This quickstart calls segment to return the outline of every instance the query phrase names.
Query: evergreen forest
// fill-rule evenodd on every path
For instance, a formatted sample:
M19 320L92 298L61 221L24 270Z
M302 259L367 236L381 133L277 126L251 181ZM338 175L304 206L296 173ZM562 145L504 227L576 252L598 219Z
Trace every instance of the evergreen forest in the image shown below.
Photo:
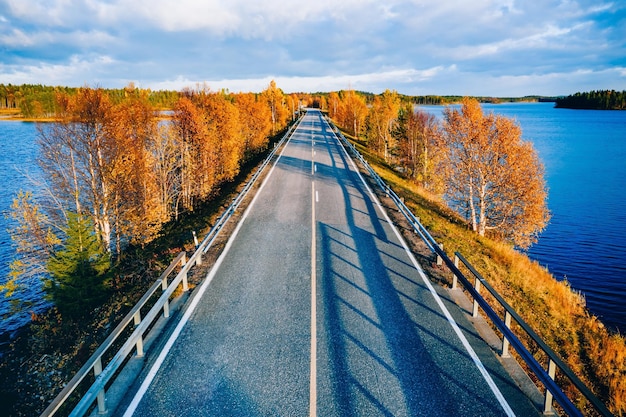
M557 98L555 107L559 108L582 109L605 110L626 110L626 91L604 90L597 90L599 91L580 92L561 98Z

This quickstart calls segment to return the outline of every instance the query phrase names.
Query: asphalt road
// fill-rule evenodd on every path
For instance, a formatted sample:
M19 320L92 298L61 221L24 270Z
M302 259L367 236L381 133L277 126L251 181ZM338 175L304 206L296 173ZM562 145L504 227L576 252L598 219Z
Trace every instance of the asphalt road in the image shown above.
M198 297L190 317L167 343L161 358L147 373L148 380L128 393L134 397L126 415L145 416L428 416L437 415L472 416L529 415L537 412L518 390L485 344L480 341L458 310L427 282L357 171L318 112L310 110L290 140L209 277L202 297Z

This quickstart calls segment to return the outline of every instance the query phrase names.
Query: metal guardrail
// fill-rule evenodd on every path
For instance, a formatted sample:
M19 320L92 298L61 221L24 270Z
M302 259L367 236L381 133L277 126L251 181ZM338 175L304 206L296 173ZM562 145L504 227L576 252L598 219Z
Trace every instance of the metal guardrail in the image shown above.
M192 256L187 261L185 252L180 253L106 339L92 355L78 372L43 412L40 417L54 416L92 371L96 379L71 412L69 416L83 416L89 412L96 401L99 413L106 413L105 394L105 387L115 376L134 349L138 358L144 356L143 341L162 310L165 318L169 318L169 299L177 288L182 284L182 292L188 291L187 277L189 271L193 266L202 264L202 257L209 249L227 222L234 213L266 167L273 159L277 151L297 127L302 119L292 125L275 146L241 191L233 200L227 209L218 219L207 235L197 247ZM133 331L106 366L103 369L103 357L113 346L127 329L132 321L134 327ZM146 306L158 289L162 289L162 293L145 316L141 318L141 309ZM168 286L168 277L180 264L182 268Z
M476 317L480 308L502 334L502 348L501 355L506 358L509 354L509 347L513 347L521 358L545 388L544 405L543 414L554 414L553 399L557 402L564 412L571 416L583 416L582 412L578 409L560 387L555 380L557 368L593 406L601 416L613 416L604 403L595 396L591 391L557 355L474 268L462 255L456 252L454 263L412 212L406 206L403 201L384 181L331 121L327 120L330 126L334 127L334 133L360 162L381 190L394 201L396 206L433 253L437 255L438 264L445 263L453 274L453 288L457 287L457 281L461 282L474 301L472 315ZM540 364L511 329L511 319L515 320L519 326L537 345L548 357L547 370ZM503 320L480 293L480 285L484 286L506 312ZM459 270L458 264L459 259L475 277L475 285L471 284L468 278Z

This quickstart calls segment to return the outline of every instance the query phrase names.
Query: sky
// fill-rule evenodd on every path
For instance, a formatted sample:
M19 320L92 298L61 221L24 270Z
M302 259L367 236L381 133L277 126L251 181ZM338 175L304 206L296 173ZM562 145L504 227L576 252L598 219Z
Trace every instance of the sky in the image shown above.
M324 92L349 89L379 93L387 89L410 95L459 95L513 97L529 95L563 95L599 89L626 90L626 1L582 0L159 0L0 0L0 84L32 84L120 88L132 83L141 88L175 90L198 87L236 92L263 91L273 79L284 92Z

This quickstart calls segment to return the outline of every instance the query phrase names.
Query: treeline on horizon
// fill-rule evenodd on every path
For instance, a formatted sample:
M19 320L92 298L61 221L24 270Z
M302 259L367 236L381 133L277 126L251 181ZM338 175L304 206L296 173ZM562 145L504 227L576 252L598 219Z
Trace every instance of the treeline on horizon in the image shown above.
M57 100L58 94L75 95L84 87L49 86L38 84L24 84L20 85L0 84L0 109L12 109L20 112L22 117L30 119L39 119L52 118L60 111ZM141 89L146 95L148 103L154 108L160 110L172 110L179 98L184 95L183 91ZM450 95L424 95L414 96L398 94L399 99L404 103L412 103L418 105L443 105L460 103L464 96ZM548 97L533 95L521 97L493 97L489 96L473 97L482 103L520 102L537 101L555 101L557 97ZM121 103L127 96L129 90L134 90L135 86L131 83L127 87L116 89L102 89L109 97L113 103ZM297 92L297 96L306 103L319 107L319 103L322 98L328 99L330 92L317 92L313 93ZM371 104L376 95L369 92L357 91L358 94L365 98L367 104Z
M58 95L74 96L85 87L48 86L39 84L26 84L20 85L0 84L0 109L12 109L19 110L22 116L26 118L47 118L54 117L61 109L58 103ZM178 91L160 91L142 90L146 95L147 102L156 109L172 109L183 93ZM113 103L120 103L127 97L130 90L135 90L135 86L131 83L126 87L118 89L102 89Z
M587 92L578 92L569 96L556 99L555 107L560 108L580 109L603 110L626 110L626 91L604 90L594 90Z

